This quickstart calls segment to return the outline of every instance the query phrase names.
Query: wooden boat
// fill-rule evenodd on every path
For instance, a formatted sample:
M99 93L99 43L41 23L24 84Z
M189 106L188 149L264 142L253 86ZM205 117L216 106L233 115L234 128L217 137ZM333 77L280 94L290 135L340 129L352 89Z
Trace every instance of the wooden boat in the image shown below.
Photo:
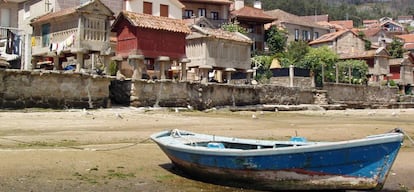
M310 142L302 137L295 137L287 141L279 141L246 139L200 134L175 129L170 131L164 131L151 135L151 139L156 142L169 158L175 166L187 173L200 179L210 181L216 181L221 184L231 183L232 186L269 190L334 190L343 189L366 190L378 190L382 188L403 141L404 135L400 130L378 135L374 135L359 139L335 142Z

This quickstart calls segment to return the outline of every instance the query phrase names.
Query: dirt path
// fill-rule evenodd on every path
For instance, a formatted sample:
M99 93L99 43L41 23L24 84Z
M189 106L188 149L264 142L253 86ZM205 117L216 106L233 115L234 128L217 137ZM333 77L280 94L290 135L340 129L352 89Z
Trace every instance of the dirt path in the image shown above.
M223 110L208 112L184 112L150 111L134 108L114 108L88 111L78 110L56 111L4 111L0 113L0 191L248 191L224 186L218 186L197 181L184 177L171 168L170 161L152 141L148 140L148 136L158 131L176 128L211 134L250 138L275 139L284 139L296 134L303 136L311 140L321 140L336 141L363 137L367 135L383 133L397 127L403 128L410 136L414 138L414 109L388 110L305 111L295 112L231 112ZM414 184L411 177L414 172L414 149L406 138L405 144L393 167L384 189L394 191L414 189ZM252 119L253 114L257 117Z

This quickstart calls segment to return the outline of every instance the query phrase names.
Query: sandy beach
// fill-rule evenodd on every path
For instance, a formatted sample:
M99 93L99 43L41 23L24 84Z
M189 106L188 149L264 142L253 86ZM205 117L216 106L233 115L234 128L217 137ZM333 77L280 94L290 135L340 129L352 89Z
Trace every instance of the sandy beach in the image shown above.
M33 109L6 111L0 111L0 191L190 191L254 191L206 183L189 178L173 168L169 160L149 137L152 133L175 128L210 134L238 137L264 139L285 139L297 134L313 141L334 141L361 138L368 135L385 133L397 127L402 128L410 137L414 137L414 109L349 110L275 112L231 112L227 110L211 110L207 112L160 109L153 109L121 107L107 109L85 110L76 109L59 111L40 109ZM411 177L414 172L414 145L406 139L382 191L403 191L414 190L414 184Z

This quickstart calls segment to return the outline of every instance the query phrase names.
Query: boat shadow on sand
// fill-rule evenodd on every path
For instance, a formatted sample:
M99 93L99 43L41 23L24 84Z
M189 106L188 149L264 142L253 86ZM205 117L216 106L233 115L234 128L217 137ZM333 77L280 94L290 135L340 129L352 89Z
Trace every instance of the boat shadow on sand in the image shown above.
M217 191L240 191L250 191L251 189L251 192L256 191L273 191L271 190L261 189L256 185L250 182L232 181L214 178L208 177L203 177L199 175L188 174L188 173L178 168L178 167L171 163L167 163L163 164L160 164L159 166L169 172L178 176L188 179L197 181L208 184L218 185ZM322 192L345 192L348 190L305 190L308 192L317 192L315 191ZM224 189L219 187L230 187L234 189L227 189L229 188ZM296 190L296 192L300 192L300 190ZM355 192L355 189L351 191ZM295 192L295 190L292 191Z

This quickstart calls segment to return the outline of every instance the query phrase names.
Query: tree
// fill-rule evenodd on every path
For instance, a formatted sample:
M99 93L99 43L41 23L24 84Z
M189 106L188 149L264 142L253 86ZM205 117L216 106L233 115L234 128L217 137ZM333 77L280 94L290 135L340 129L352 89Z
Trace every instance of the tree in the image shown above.
M244 28L240 26L238 21L236 19L234 22L226 23L221 25L221 29L227 31L234 32L238 32L243 34L247 34L247 29Z
M404 51L403 47L403 43L400 41L394 38L393 40L387 49L388 49L389 52L393 58L402 58L403 56Z
M278 57L280 61L282 67L288 67L291 65L298 65L297 63L303 62L302 61L302 60L309 51L310 49L309 45L304 41L291 41L285 50L287 51L277 55L277 59Z
M298 67L304 68L306 69L310 69L313 74L315 75L316 81L317 86L321 86L323 81L334 81L335 79L335 71L334 66L337 61L339 58L337 54L328 47L326 46L322 46L324 47L312 48L310 49L303 59L302 62L298 63Z
M272 77L272 73L270 70L270 66L272 62L274 57L270 56L262 55L258 56L254 56L252 59L252 64L255 65L251 67L258 69L257 70L257 73L255 79L260 82L264 82Z
M265 32L265 43L266 41L268 48L269 46L269 51L273 54L282 52L285 50L287 39L287 32L283 30L278 29L276 26L273 26Z

